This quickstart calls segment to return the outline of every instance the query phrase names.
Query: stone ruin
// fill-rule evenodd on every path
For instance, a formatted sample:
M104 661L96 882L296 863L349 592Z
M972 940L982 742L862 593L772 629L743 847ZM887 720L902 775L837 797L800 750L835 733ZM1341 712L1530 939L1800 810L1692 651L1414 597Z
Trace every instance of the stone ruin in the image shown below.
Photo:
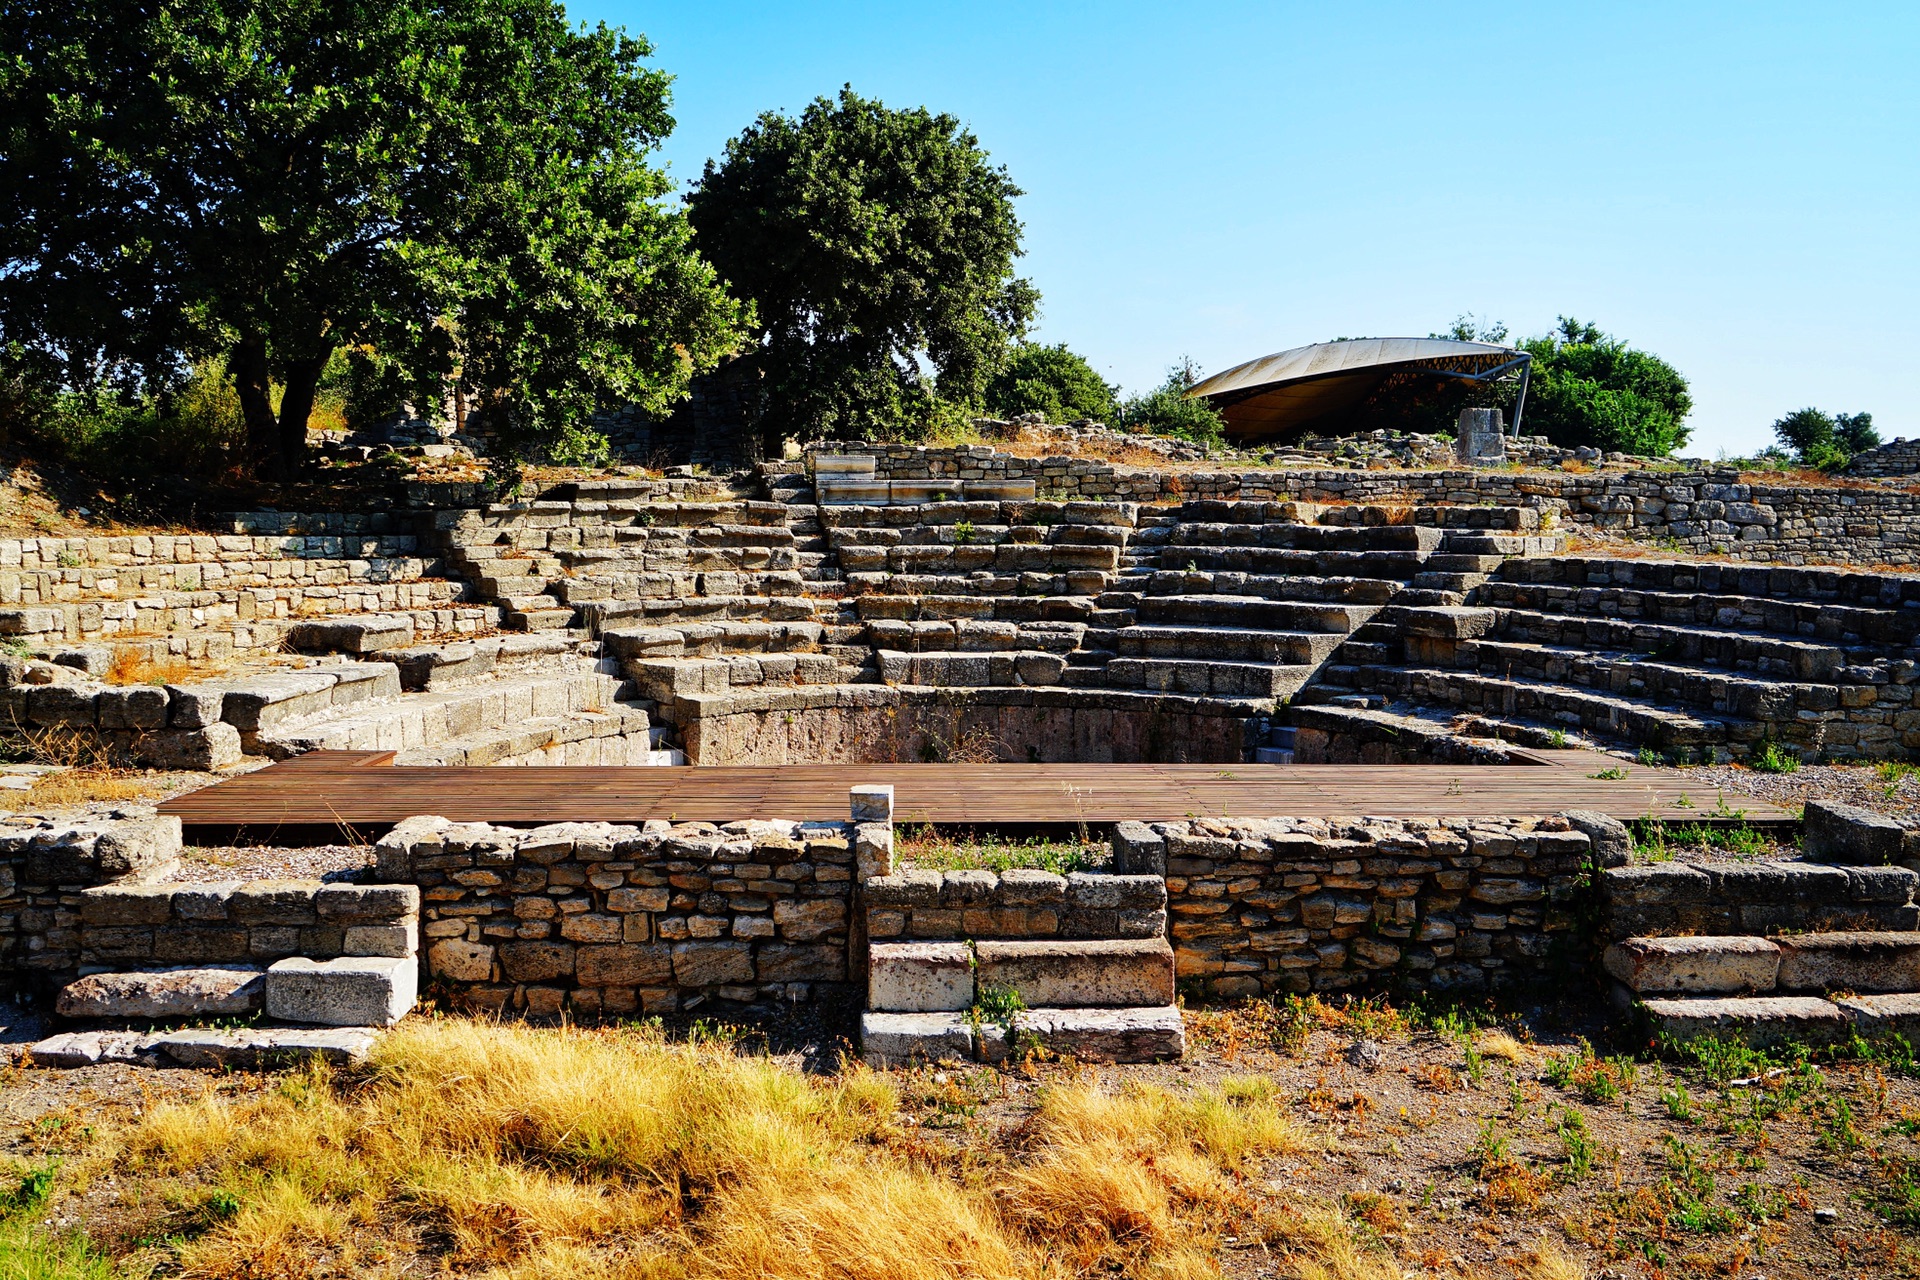
M1508 466L1210 468L1206 461L1132 467L1083 456L869 444L833 445L727 477L580 477L514 503L486 503L473 485L421 481L384 513L235 513L220 533L0 540L0 724L25 743L158 768L217 770L324 749L394 751L397 764L658 766L943 760L1457 764L1517 762L1534 749L1582 746L1703 763L1785 751L1809 760L1906 760L1920 754L1917 498L1891 485L1791 486L1706 469L1536 470ZM1826 933L1910 931L1910 850L1875 854L1877 868L1732 881L1721 870L1614 883L1618 835L1571 815L1425 824L1286 818L1116 828L1110 871L1073 876L892 873L875 832L764 822L528 831L451 829L425 815L386 838L376 884L414 889L359 908L318 885L205 892L144 887L139 866L54 869L44 852L86 839L28 830L0 880L5 967L85 1010L276 998L358 982L356 1026L377 1025L422 988L505 1014L606 1016L868 991L875 1057L936 1050L991 1058L1029 1035L1092 1057L1175 1053L1174 983L1196 998L1410 986L1473 991L1602 963L1585 904L1694 894L1714 937L1765 938L1783 926L1740 896L1831 902ZM1907 1017L1895 997L1920 986L1850 982L1872 1008L1826 1001L1782 958L1773 983L1737 997L1786 1002L1816 1020ZM1603 969L1642 1003L1737 996L1655 962L1671 942L1608 955ZM1031 1026L982 1026L961 970L1031 986ZM118 984L101 976L184 969L246 975ZM59 1052L174 1053L135 1038ZM271 1055L275 1044L200 1045L180 1054ZM1636 926L1611 945L1689 931ZM1906 956L1902 938L1860 954Z

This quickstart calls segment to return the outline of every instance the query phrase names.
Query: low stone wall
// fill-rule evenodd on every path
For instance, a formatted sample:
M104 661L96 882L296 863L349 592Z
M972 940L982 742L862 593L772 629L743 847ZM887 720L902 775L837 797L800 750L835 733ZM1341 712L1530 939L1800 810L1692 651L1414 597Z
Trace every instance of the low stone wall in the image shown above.
M877 870L890 866L891 828L840 823L742 822L729 824L648 822L644 827L565 823L523 831L416 816L396 826L377 846L377 879L420 886L425 977L467 1008L536 1017L572 1012L588 1017L692 1008L712 997L736 1001L801 1000L848 982L851 909L858 859Z
M1220 704L1178 695L1154 696L1102 690L1007 688L911 688L842 685L771 687L676 700L664 712L678 728L689 760L696 764L874 763L948 760L989 750L996 759L1018 763L1079 762L1225 763L1241 762L1266 731L1264 718L1222 714Z
M1598 815L1581 814L1531 820L1245 819L1116 825L1115 852L1128 866L1165 860L1171 936L1180 980L1205 998L1229 998L1304 991L1423 989L1466 992L1538 982L1559 963L1581 964L1588 949L1579 914L1582 895L1595 863L1625 861L1628 842L1624 826Z
M186 884L113 884L87 890L80 895L80 971L200 965L267 965L294 955L322 961L344 956L409 957L417 953L419 893L412 885L325 884L314 879Z
M1142 939L1163 937L1166 931L1168 894L1165 878L1154 874L1098 874L1078 872L1063 876L1040 870L1014 870L998 873L986 870L906 870L864 881L865 929L869 941L941 941L999 939Z
M40 820L0 831L0 988L41 994L77 976L82 963L83 911L88 891L105 884L139 885L159 879L173 869L182 846L179 819L130 813L94 821L59 823Z
M1541 507L1576 526L1610 530L1682 551L1788 564L1828 561L1920 565L1920 496L1869 485L1828 486L1752 483L1733 471L1651 469L1622 472L1324 469L1177 471L1128 468L1080 457L1021 458L983 446L940 448L828 441L819 451L874 455L877 479L1034 480L1041 498L1156 503L1194 499L1297 501L1398 505L1481 504Z
M1607 870L1599 879L1599 936L1608 943L1635 936L1718 935L1764 935L1791 932L1914 930L1920 927L1920 908L1914 902L1920 874L1905 866L1836 866L1813 862L1693 863L1675 861Z
M1910 477L1920 474L1920 438L1910 439L1902 437L1885 443L1875 448L1855 455L1847 465L1846 472L1854 476L1879 478L1890 477Z

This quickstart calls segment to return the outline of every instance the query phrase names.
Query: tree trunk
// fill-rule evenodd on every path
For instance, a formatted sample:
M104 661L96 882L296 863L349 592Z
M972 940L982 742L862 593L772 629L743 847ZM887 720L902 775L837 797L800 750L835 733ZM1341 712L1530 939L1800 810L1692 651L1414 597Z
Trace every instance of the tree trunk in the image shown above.
M327 362L326 356L289 362L287 369L278 427L278 444L284 480L295 480L303 471L307 455L307 426L315 398L318 382Z
M249 336L237 343L231 359L231 370L241 404L246 432L247 469L257 478L281 479L279 429L271 404L271 384L263 337Z

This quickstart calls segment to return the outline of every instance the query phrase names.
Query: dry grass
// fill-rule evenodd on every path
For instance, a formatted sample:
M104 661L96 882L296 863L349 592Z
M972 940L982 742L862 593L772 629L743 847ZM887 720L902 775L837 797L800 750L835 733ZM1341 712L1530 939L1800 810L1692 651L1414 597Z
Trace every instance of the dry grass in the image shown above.
M653 1280L754 1276L783 1280L920 1280L1217 1275L1212 1256L1223 1234L1255 1231L1262 1202L1248 1187L1259 1158L1301 1146L1267 1082L1235 1079L1185 1097L1147 1086L1108 1092L1086 1081L1047 1086L1034 1117L994 1160L931 1144L898 1122L895 1080L853 1064L824 1081L711 1044L673 1045L644 1030L539 1030L451 1020L405 1026L384 1038L365 1079L337 1078L320 1069L287 1077L276 1091L236 1101L211 1092L194 1103L155 1106L104 1160L172 1203L226 1204L226 1217L181 1247L181 1272L196 1277L302 1277L417 1250L442 1267L503 1277L610 1277Z
M196 675L195 665L185 658L175 655L152 657L143 648L132 646L119 646L113 652L108 669L102 678L108 685L158 685L184 683Z
M19 808L32 810L74 807L96 803L113 803L152 800L167 790L164 780L151 776L100 769L72 769L37 777L30 788L23 792L0 792L0 803L10 796L20 796Z

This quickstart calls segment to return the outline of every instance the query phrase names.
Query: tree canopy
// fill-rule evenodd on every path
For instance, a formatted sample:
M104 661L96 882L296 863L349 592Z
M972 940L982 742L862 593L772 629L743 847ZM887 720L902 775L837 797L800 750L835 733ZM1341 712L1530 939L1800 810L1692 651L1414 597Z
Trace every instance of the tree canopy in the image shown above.
M1814 467L1842 467L1855 454L1878 446L1881 442L1869 413L1845 414L1829 414L1816 408L1808 407L1787 414L1771 426L1781 444L1791 449L1802 464Z
M1631 347L1591 325L1563 315L1555 332L1521 344L1534 358L1522 428L1564 447L1589 446L1646 456L1666 456L1687 442L1689 431L1683 422L1693 406L1685 378L1663 359Z
M671 129L667 74L644 65L650 46L615 29L573 30L553 0L160 0L133 8L106 0L68 0L58 5L13 6L0 40L0 339L29 376L75 390L106 381L149 390L177 385L199 359L223 355L236 383L252 459L266 475L289 476L300 464L316 385L337 349L366 343L430 404L455 376L509 434L552 442L578 436L601 405L626 400L663 413L696 373L739 344L744 313L694 251L684 214L664 202L670 183L646 158Z
M753 303L758 321L756 359L764 378L768 437L800 438L912 431L945 405L976 405L1011 343L1026 332L1038 300L1031 283L1013 274L1022 232L1012 202L1021 192L953 116L918 109L892 110L845 87L836 101L818 98L796 119L771 111L727 144L723 160L709 163L687 198L697 244L739 298Z
M1051 346L1022 341L1013 348L1006 362L988 381L983 399L987 412L1006 419L1033 411L1042 414L1048 423L1063 423L1088 418L1111 425L1119 416L1118 388L1105 382L1085 358L1070 350L1064 343Z
M1177 364L1170 367L1165 381L1149 392L1129 397L1122 406L1121 422L1128 430L1179 437L1206 446L1216 446L1224 440L1224 420L1208 401L1186 397L1186 393L1199 381L1199 370L1190 358L1184 358Z

